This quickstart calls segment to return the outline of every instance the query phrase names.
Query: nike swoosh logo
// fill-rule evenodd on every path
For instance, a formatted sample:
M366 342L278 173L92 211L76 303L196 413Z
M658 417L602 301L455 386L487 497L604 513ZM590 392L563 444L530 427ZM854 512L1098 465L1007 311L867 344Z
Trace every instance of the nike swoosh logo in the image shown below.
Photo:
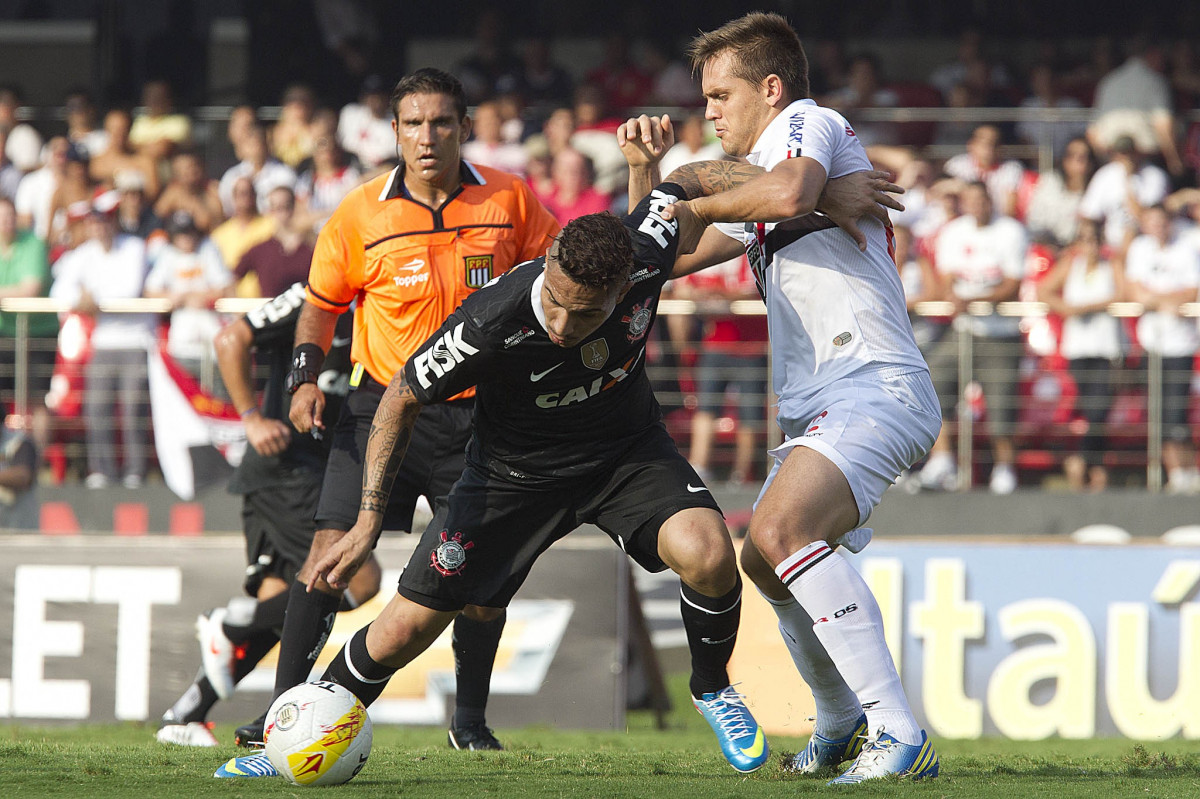
M559 363L540 373L532 373L531 371L530 378L531 382L537 382L562 365L562 362Z
M414 259L408 263L397 268L399 269L411 272L415 272L425 267L425 262L420 259Z
M353 337L348 337L340 338L335 336L332 341L331 347L339 347L344 346L351 343Z
M707 637L702 637L702 643L712 645L717 645L726 643L736 637L737 633L736 632L731 635L719 640L714 640Z
M763 754L765 746L765 738L760 727L756 732L754 743L748 748L743 748L739 747L739 751L745 756L751 758L755 758L759 757Z
M704 486L694 486L689 483L686 487L689 492L696 493L704 492L709 490Z

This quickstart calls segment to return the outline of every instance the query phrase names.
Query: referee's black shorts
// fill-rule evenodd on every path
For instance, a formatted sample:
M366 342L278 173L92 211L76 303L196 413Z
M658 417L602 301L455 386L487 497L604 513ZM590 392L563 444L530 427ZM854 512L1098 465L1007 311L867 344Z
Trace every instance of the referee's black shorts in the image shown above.
M535 561L551 544L586 522L599 526L641 566L654 573L667 568L658 555L658 530L676 512L691 508L720 509L708 489L678 449L661 423L647 431L608 471L580 478L524 486L498 477L471 461L444 503L440 503L400 579L397 592L415 603L440 611L455 611L469 604L504 608L524 581Z
M416 501L424 494L432 506L437 498L445 496L463 472L465 448L470 437L474 400L459 400L423 408L417 419L412 438L393 486L384 519L384 530L410 531ZM315 516L316 529L349 530L357 520L361 499L363 466L368 438L375 412L386 387L364 375L362 382L346 399L335 428Z

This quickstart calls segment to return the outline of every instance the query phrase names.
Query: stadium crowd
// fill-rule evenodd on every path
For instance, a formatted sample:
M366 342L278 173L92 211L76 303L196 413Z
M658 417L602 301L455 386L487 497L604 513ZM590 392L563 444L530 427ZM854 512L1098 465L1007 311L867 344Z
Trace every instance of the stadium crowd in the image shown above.
M989 58L986 39L975 30L962 34L955 58L920 81L889 81L875 53L848 54L833 40L811 48L814 98L846 115L874 161L906 188L906 211L894 217L895 250L920 343L932 367L948 422L959 420L960 335L971 335L974 381L963 399L990 437L980 476L998 494L1015 490L1020 472L1060 467L1071 490L1102 490L1121 460L1116 432L1142 426L1135 440L1144 470L1147 353L1161 356L1163 380L1163 465L1168 491L1198 493L1191 387L1200 341L1196 321L1179 313L1200 292L1200 122L1185 117L1200 104L1200 63L1195 42L1130 39L1119 56L1111 40L1099 39L1087 60L1065 65L1051 48L1031 63L1012 64ZM64 96L61 121L23 120L19 90L0 88L0 298L51 296L73 308L59 319L34 313L29 325L31 407L33 439L43 449L57 440L48 418L83 416L87 486L142 485L148 468L145 351L154 341L219 395L211 380L212 338L223 322L212 306L218 298L273 296L307 275L315 235L350 188L397 166L387 79L369 75L356 98L343 105L300 83L287 87L276 108L234 107L220 140L199 140L194 119L174 104L169 83L147 81L137 109L99 109L86 91ZM678 142L663 162L663 172L690 161L722 157L703 115L699 87L675 53L617 35L606 39L603 59L579 79L551 58L551 40L531 37L517 56L481 24L472 53L456 70L470 94L474 127L464 158L522 176L561 223L598 210L626 211L625 164L613 132L625 117L646 108L670 109ZM656 350L659 363L677 368L680 395L663 406L686 409L696 467L708 472L725 388L740 389L731 482L751 481L766 434L765 327L760 318L729 313L729 301L755 297L750 271L737 261L722 270L676 282L665 295L696 301L696 316L668 318ZM1091 110L1089 123L1067 115L1012 114L1013 123L901 122L873 110L916 107ZM921 472L908 478L914 488L953 489L959 482L950 423ZM15 316L0 313L0 402L13 406ZM100 301L139 297L166 299L170 316L102 312ZM1049 316L1000 315L995 304L1019 299L1045 302ZM1068 457L1038 461L1050 438L1068 440ZM1145 313L1129 318L1108 315L1112 302L1139 302ZM1037 170L1038 147L1055 153L1053 169ZM122 407L122 446L113 442L114 407Z

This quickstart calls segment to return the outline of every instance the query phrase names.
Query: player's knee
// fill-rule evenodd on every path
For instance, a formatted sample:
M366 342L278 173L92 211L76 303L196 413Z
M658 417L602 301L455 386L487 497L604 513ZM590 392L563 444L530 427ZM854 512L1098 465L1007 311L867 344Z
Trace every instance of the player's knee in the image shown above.
M748 537L761 555L763 559L769 563L778 563L785 559L799 548L818 540L823 540L824 536L817 525L810 525L794 520L788 521L777 516L756 514L752 517L748 532Z
M355 607L360 606L374 597L379 591L381 583L381 570L377 561L373 555L363 565L351 580L348 587L348 592L353 599Z
M722 594L733 588L737 578L736 558L727 528L714 513L714 519L698 519L674 526L670 531L660 535L660 544L665 539L666 547L661 547L663 558L679 575L683 581L701 593L714 596Z
M773 598L779 597L781 588L783 597L787 594L771 566L767 563L754 545L752 541L747 540L743 546L740 559L742 569L754 584L761 590Z
M461 610L462 615L473 621L484 623L493 621L501 616L504 612L504 608L497 608L472 605L468 605Z

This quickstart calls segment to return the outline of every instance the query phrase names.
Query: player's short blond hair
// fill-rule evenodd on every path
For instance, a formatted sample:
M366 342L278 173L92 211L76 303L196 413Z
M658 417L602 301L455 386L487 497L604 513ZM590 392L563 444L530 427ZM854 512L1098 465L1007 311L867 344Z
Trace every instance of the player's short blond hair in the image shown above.
M775 13L754 12L729 22L714 31L700 34L688 46L687 53L694 75L700 73L707 62L728 51L734 58L733 75L757 85L772 74L779 76L791 100L809 98L808 61L798 35L785 18Z

